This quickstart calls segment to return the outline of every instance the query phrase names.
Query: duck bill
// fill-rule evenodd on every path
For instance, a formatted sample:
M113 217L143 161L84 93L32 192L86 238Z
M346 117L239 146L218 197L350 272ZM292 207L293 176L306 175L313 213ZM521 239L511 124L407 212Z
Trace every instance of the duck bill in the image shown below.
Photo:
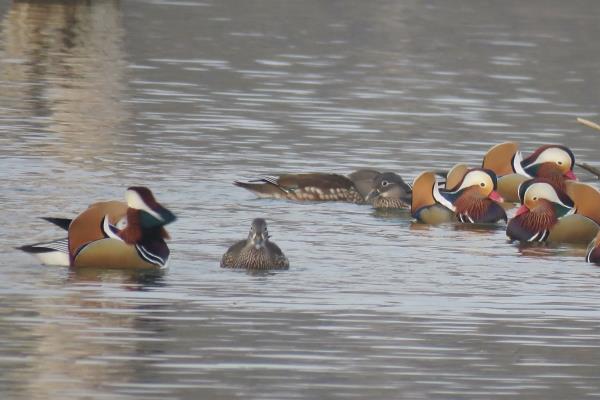
M149 229L154 228L161 227L170 223L176 220L176 216L170 211L163 207L157 209L153 209L154 213L152 214L144 210L140 210L140 224L143 229Z
M377 189L373 189L366 195L365 200L367 202L372 202L380 193Z
M505 202L502 196L497 192L496 191L492 191L489 195L488 197L492 200L499 203Z
M261 234L256 234L252 236L252 243L256 249L263 247L266 238Z
M526 213L530 211L529 210L527 206L523 205L516 210L515 217L517 217Z
M575 174L572 170L568 170L564 175L565 178L571 180L577 180L577 178Z

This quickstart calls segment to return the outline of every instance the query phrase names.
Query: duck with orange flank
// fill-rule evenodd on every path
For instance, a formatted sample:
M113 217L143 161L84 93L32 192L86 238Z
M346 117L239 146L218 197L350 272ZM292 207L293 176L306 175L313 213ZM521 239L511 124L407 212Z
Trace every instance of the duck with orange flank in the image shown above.
M44 264L61 265L77 268L88 267L128 269L142 268L161 269L166 267L170 252L165 240L169 238L164 226L176 220L175 215L156 201L151 191L145 187L129 187L125 193L126 202L112 201L95 203L72 220L57 218L47 218L47 220L60 226L68 231L68 238L20 247L23 251L33 254Z
M500 204L504 199L496 192L497 186L496 176L493 171L480 168L467 168L461 164L451 170L448 174L447 181L451 184L444 189L440 188L433 172L425 172L416 177L413 184L411 211L413 217L422 222L433 224L455 221L467 223L495 223L507 219L506 213Z
M566 191L565 182L569 180L577 180L576 176L573 171L575 164L575 157L572 151L566 146L553 144L549 145L544 145L535 150L531 155L524 159L517 144L513 142L506 142L494 146L487 152L483 159L482 168L490 169L495 172L498 177L498 192L509 202L519 202L518 186L524 181L533 178L545 178L559 190Z

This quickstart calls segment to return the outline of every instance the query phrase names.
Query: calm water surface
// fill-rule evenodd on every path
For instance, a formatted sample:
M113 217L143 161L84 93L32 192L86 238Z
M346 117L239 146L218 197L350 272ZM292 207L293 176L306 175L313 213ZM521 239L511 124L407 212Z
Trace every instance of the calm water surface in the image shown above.
M16 1L0 3L0 154L2 258L0 273L0 390L2 399L352 399L508 399L600 398L600 269L583 263L585 249L567 247L523 249L506 243L503 228L426 227L414 224L407 215L376 215L368 206L259 200L230 184L235 179L289 171L335 171L343 174L364 166L397 171L411 181L421 170L447 168L459 161L477 165L490 144L517 139L526 152L547 141L568 144L581 160L598 164L599 134L573 122L576 116L600 120L600 54L597 50L599 1L276 1L191 0L67 1ZM75 215L94 200L121 198L127 185L148 185L180 218L171 228L172 268L162 277L44 267L12 247L60 237L61 232L37 217ZM267 217L273 237L291 259L290 271L257 275L219 269L218 260L229 244L244 237L253 217ZM583 181L592 181L591 175L578 171Z

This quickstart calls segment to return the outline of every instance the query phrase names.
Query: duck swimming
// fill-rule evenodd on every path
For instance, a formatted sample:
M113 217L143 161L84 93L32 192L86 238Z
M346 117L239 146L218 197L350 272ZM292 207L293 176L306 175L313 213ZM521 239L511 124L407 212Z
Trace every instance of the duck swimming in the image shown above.
M274 243L270 241L266 221L261 218L253 219L247 239L239 241L230 247L222 257L220 265L223 268L241 268L255 270L280 269L289 269L289 261L278 246Z
M44 264L69 266L74 268L87 267L130 269L141 268L161 269L166 267L170 252L165 240L169 238L164 226L176 220L175 215L156 201L151 191L145 187L129 187L125 193L126 202L112 201L95 203L72 220L60 218L45 218L68 231L67 238L19 247L24 251L34 255Z
M498 203L504 201L496 191L497 185L496 177L493 171L477 168L464 170L464 176L451 188L441 190L433 172L424 172L416 178L413 184L411 211L413 217L422 222L433 224L454 221L469 223L492 223L507 219L505 211Z

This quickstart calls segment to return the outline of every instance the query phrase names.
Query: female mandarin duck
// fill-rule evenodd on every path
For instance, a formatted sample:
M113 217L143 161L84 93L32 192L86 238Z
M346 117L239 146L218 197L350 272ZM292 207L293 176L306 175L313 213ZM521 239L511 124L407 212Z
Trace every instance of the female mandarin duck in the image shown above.
M287 174L276 176L263 178L247 182L235 181L234 185L247 189L262 198L286 199L300 201L304 200L317 201L344 201L356 203L364 203L364 196L354 182L349 178L342 175L322 173L303 173L301 174ZM361 184L371 185L368 175L366 178L362 175L356 176L361 179Z
M590 244L587 251L586 261L590 263L593 263L600 264L600 232Z
M145 187L130 187L126 192L126 203L117 201L99 202L92 205L73 220L52 218L46 219L68 230L68 238L55 241L25 246L19 248L33 254L45 264L62 265L74 267L92 267L130 269L135 268L165 268L169 255L169 249L165 242L169 235L163 227L177 218L168 210L156 201L151 191Z
M247 240L241 240L230 247L222 257L220 266L223 268L242 268L256 270L279 269L285 269L289 268L289 262L279 247L274 243L269 241L269 237L266 220L259 218L253 220Z
M374 208L379 209L409 209L410 207L412 196L412 188L398 175L391 172L380 173L372 182L373 189L365 196L365 201L372 203Z
M524 160L516 142L507 142L493 146L484 156L482 167L493 170L498 177L498 192L509 202L519 202L518 188L521 183L530 178L545 178L553 185L560 190L565 191L565 181L577 179L573 171L575 164L575 156L569 148L561 145L545 145L540 147Z
M413 217L422 222L433 224L454 221L469 223L492 223L507 219L505 211L498 203L504 201L496 191L497 185L495 174L489 170L477 168L469 169L460 164L449 172L447 182L456 183L447 189L440 189L433 172L424 172L416 178L413 184L411 211Z
M524 181L519 188L519 197L522 205L507 225L507 236L512 240L527 242L579 243L587 244L596 236L600 228L600 210L596 204L600 204L600 192L588 185L576 182L568 183L566 193L555 187L549 179L537 178Z

